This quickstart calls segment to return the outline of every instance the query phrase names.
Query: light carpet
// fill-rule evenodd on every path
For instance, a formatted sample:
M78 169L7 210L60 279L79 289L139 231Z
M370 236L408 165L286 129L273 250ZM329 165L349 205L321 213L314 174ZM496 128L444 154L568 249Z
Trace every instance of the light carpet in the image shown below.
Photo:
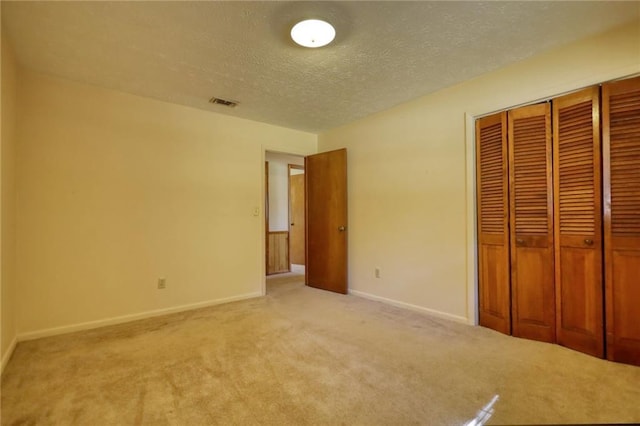
M289 274L268 279L268 296L249 300L98 329L20 343L2 377L1 414L2 425L388 425L461 425L474 418L485 404L498 394L490 424L588 423L640 422L640 368L601 360L558 346L505 336L484 328L467 326L352 296L344 296L303 286L301 276Z

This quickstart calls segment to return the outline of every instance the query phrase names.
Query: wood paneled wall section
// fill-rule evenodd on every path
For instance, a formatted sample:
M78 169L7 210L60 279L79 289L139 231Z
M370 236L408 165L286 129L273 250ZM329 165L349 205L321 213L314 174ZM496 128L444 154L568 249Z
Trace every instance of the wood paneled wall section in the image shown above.
M603 119L603 154L605 257L607 358L611 360L640 365L640 149L640 77L603 85L602 97Z
M290 271L289 256L289 231L276 231L268 233L268 251L267 274L281 273Z
M557 339L559 344L599 357L604 357L603 272L602 268L603 254L600 123L599 104L599 87L594 87L553 99L554 189L555 228L556 303Z
M476 120L476 146L478 241L479 275L479 320L482 325L507 334L511 333L510 285L509 222L508 176L507 171L507 114L505 112Z

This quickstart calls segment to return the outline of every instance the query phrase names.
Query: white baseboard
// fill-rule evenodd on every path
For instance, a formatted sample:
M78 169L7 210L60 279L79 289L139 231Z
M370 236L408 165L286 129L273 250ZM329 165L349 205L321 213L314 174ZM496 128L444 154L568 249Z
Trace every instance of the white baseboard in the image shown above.
M248 299L262 296L262 292L254 292L226 298L166 308L148 311L93 321L63 326L23 333L18 334L17 341L24 341L85 330L123 323L185 311Z
M16 336L11 342L8 347L4 354L2 354L0 368L0 375L1 375L12 356L15 349L18 341L18 337Z
M469 320L465 317L451 314L403 302L374 295L364 292L356 290L349 290L349 294L371 300L380 302L394 306L422 313L440 318L454 321L460 323L469 324Z
M291 264L291 272L298 273L305 273L305 265Z

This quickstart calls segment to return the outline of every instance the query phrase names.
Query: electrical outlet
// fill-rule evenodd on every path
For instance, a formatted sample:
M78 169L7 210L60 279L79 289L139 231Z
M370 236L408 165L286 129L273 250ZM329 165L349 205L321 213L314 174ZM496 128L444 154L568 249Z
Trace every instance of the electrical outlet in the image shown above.
M158 279L157 288L160 289L165 289L166 287L166 279L164 278L160 278Z
M376 267L375 270L375 276L376 278L380 278L381 276L381 272L380 267Z

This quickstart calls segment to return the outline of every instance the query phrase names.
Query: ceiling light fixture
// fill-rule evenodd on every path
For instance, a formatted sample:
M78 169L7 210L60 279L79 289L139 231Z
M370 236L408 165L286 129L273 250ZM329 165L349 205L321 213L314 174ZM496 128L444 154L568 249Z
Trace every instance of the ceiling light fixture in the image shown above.
M335 37L336 32L333 26L327 22L315 19L309 19L297 23L291 30L291 38L298 44L305 47L314 48L321 47L331 43Z

